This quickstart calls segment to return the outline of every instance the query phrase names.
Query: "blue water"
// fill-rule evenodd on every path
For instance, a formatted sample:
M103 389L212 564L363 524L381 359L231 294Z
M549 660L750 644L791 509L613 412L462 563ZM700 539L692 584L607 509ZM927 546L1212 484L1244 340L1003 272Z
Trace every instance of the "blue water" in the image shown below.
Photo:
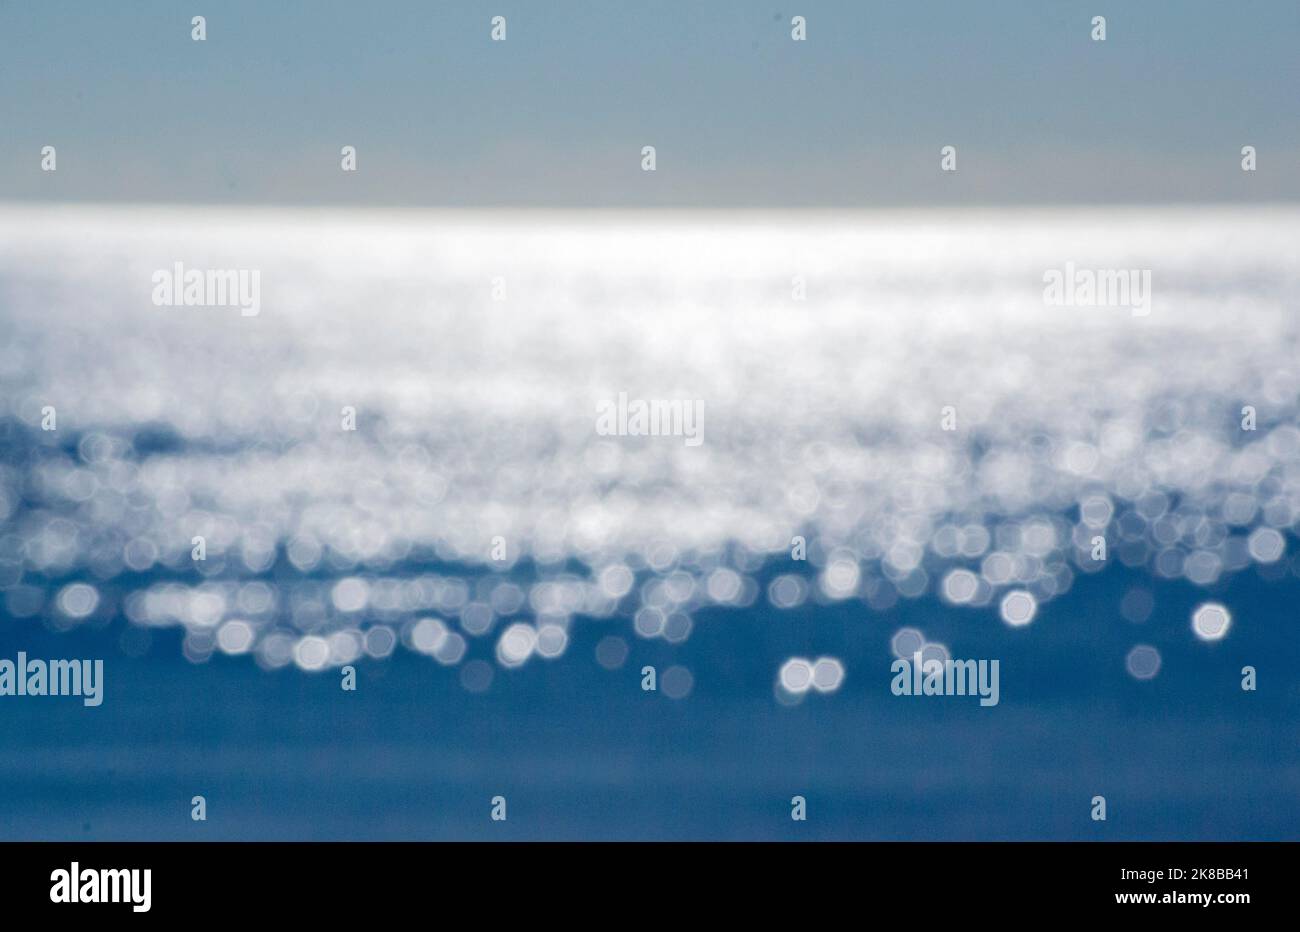
M692 216L316 215L22 209L0 215L0 657L103 659L105 700L0 696L0 839L1295 839L1300 833L1300 556L1300 340L1295 211L993 212L724 219ZM948 657L1000 662L1000 702L892 695L890 662L911 631ZM175 264L260 271L261 312L154 305L150 275ZM1151 312L1044 304L1043 273L1066 266L1151 270ZM593 428L598 403L619 397L701 400L704 438L609 436ZM823 658L843 679L799 692L781 672ZM1232 616L1223 638L1193 631L1193 614L1210 603ZM1161 663L1153 679L1128 664L1139 646ZM806 276L807 300L791 302L792 275ZM790 819L793 796L806 798L807 821ZM506 797L507 821L489 818L495 796ZM206 798L207 821L190 819L195 795ZM1107 820L1092 820L1093 796L1105 796ZM655 667L659 690L642 690L644 667ZM509 281L508 300L491 297L495 276ZM794 535L806 538L806 560L791 559ZM1258 689L1242 690L1244 666L1255 667ZM350 664L358 689L339 688Z
M728 839L1295 839L1300 766L1296 719L1300 650L1289 630L1300 580L1269 583L1244 573L1223 590L1227 599L1252 606L1253 624L1210 650L1190 639L1185 618L1203 594L1179 583L1158 588L1158 611L1142 625L1114 621L1124 572L1084 580L1030 631L1007 629L992 618L958 617L932 604L904 602L882 615L860 607L701 612L691 641L671 651L636 639L626 667L609 672L588 659L611 622L578 626L567 663L500 671L486 694L465 692L452 671L410 653L358 664L358 690L342 691L338 673L264 672L244 659L220 657L196 666L182 659L176 631L158 631L142 657L127 657L117 648L123 621L69 635L50 634L31 621L4 620L0 655L106 657L106 702L93 710L72 699L3 700L5 750L0 778L0 822L7 838L78 839ZM946 639L957 656L997 656L1002 660L1002 701L987 710L968 699L894 697L884 651L892 631L908 623ZM772 657L793 653L835 653L850 671L840 692L789 708L771 700ZM684 662L695 671L695 689L681 702L640 690L640 667ZM1156 680L1141 683L1124 673L1123 656L1137 640L1160 648L1165 666ZM1259 670L1259 691L1241 691L1239 669L1249 662ZM809 821L791 821L788 800L797 793L808 799ZM1107 822L1090 820L1090 799L1099 793L1107 798ZM208 821L190 821L190 798L207 797ZM507 822L489 820L490 799L507 796Z

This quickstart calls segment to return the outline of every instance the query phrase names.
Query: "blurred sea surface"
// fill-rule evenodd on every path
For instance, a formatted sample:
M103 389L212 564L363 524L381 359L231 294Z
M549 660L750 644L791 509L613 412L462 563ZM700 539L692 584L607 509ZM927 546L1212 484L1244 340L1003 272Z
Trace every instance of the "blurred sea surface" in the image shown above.
M484 838L1295 839L1300 818L1300 651L1297 641L1300 511L1300 210L1210 208L819 213L293 211L5 206L0 212L0 656L105 658L105 701L0 696L0 838ZM1002 701L891 695L890 662L916 648L931 656L1000 660ZM623 393L634 399L703 401L703 441L597 434L596 406ZM261 308L156 306L153 275L182 265L258 272ZM1045 303L1044 273L1078 269L1151 271L1151 311ZM809 687L788 664L821 659L834 674ZM488 819L494 795L508 797L508 822ZM208 822L190 821L192 796L207 797ZM808 822L790 820L793 795L808 799ZM1107 797L1108 821L1090 820L1092 796ZM1207 604L1229 624L1192 623ZM659 690L642 691L643 667L655 666ZM340 689L343 666L356 668L357 690ZM1240 688L1248 664L1259 688Z

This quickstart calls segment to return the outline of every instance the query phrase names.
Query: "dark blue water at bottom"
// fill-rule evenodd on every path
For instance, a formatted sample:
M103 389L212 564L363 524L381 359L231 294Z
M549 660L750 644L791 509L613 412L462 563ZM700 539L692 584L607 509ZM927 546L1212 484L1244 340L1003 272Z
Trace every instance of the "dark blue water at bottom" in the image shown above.
M675 647L634 637L627 621L576 621L565 657L497 671L487 693L468 693L454 669L400 649L389 660L358 662L358 690L342 691L339 672L262 671L248 658L219 656L198 666L182 658L179 629L156 631L144 656L128 657L117 648L125 620L57 635L33 619L0 618L0 656L105 658L105 702L96 709L71 698L0 698L0 837L7 839L1134 839L1263 840L1300 838L1300 650L1295 613L1300 582L1290 575L1267 583L1250 570L1224 581L1211 594L1233 611L1233 626L1222 642L1201 643L1190 630L1190 613L1208 594L1185 583L1161 583L1116 566L1042 607L1032 625L1013 630L991 610L952 609L927 596L878 613L857 601L795 609L700 610L691 640ZM903 624L918 627L958 657L1001 661L1001 702L990 709L967 697L897 697L890 693L889 638ZM775 672L787 656L838 656L848 671L842 689L787 708L773 698ZM641 667L684 664L695 676L692 694L679 700L641 689ZM1135 582L1154 589L1157 609L1145 624L1131 624L1118 613L1119 598ZM605 670L592 659L596 641L609 632L629 637L632 653L620 670ZM1160 675L1140 682L1125 671L1125 654L1139 642L1161 651ZM507 821L490 820L491 799L507 797ZM1258 690L1243 692L1241 668L1257 668ZM207 821L189 817L194 795L207 798ZM789 817L795 794L807 798L807 821ZM470 657L489 657L494 637L474 640ZM1095 795L1107 798L1107 821L1090 818Z

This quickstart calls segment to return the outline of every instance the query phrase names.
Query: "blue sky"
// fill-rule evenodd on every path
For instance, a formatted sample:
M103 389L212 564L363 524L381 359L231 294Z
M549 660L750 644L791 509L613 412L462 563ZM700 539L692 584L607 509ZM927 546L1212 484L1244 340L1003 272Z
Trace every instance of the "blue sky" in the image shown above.
M1300 200L1300 5L1290 0L1087 2L1068 0L884 3L845 0L650 2L240 2L0 3L0 200L420 205L675 206L848 206L988 203ZM1241 173L1239 150L1248 143L1259 149L1259 172ZM491 43L488 20L496 13L508 17L508 41ZM958 147L958 173L938 172L939 148ZM357 146L359 172L340 172L339 149ZM641 146L657 146L658 172L640 172ZM190 17L207 16L208 41L190 41ZM58 172L38 169L43 145L57 146ZM790 41L790 17L807 17L808 42ZM1108 16L1107 42L1090 41L1091 17Z

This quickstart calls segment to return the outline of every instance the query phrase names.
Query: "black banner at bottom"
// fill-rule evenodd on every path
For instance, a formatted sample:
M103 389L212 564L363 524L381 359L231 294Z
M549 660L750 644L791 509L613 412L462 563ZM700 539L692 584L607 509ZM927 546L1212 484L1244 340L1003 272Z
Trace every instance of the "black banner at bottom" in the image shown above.
M821 910L919 909L929 918L970 916L975 904L984 916L1052 916L1103 911L1184 917L1192 911L1224 920L1256 907L1279 909L1295 899L1288 882L1298 849L1294 843L532 843L71 843L0 843L0 891L7 916L32 912L147 920L248 918L367 919L396 910L430 910L455 916L461 908L483 910L484 919L518 911L522 918L558 908L608 917L661 914L689 901L691 913L721 911L734 918L791 911L812 918Z

